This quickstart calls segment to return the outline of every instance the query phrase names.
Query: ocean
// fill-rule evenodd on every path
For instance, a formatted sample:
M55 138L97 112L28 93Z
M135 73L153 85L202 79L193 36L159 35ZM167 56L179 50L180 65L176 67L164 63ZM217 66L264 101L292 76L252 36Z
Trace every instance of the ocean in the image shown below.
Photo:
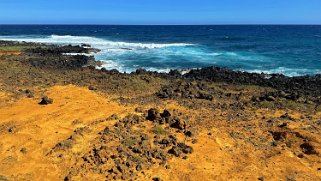
M102 50L101 52L94 55L96 59L105 62L104 67L108 69L116 69L122 72L131 72L137 69L142 68L153 71L166 72L172 69L181 69L198 68L212 66L217 66L226 67L235 70L262 73L281 73L290 76L321 74L321 26L278 26L266 25L202 26L122 26L100 25L0 25L0 40L9 40L35 42L54 44L78 44L85 43Z

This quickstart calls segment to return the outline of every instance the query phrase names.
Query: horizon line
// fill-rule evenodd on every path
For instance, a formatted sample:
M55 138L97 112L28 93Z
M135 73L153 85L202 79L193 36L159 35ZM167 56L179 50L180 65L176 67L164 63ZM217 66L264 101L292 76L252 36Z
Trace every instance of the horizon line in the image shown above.
M71 23L56 23L58 24L52 23L47 23L49 24L43 23L45 24L39 23L33 23L27 24L29 23L7 24L1 24L0 22L0 26L17 26L22 25L20 26L28 25L35 26L39 25L52 26L59 26L63 25L68 26L66 25L79 26L321 26L321 24L290 24L285 23L281 24L276 23L266 24L260 24L253 23L245 24L247 23L241 24L243 23L238 24L234 23L226 24L89 24L83 23L85 24Z

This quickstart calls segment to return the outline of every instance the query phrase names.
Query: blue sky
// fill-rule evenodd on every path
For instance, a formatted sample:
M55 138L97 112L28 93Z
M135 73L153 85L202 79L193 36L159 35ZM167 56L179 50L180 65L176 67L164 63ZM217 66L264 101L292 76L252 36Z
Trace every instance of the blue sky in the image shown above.
M47 0L0 0L0 24L321 24L321 0Z

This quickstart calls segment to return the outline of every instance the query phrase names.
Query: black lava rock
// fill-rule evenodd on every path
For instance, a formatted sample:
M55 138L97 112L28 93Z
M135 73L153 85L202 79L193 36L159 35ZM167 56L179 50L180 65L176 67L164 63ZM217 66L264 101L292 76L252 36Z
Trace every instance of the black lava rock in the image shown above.
M42 98L41 102L39 102L40 105L44 105L53 104L53 99L49 98L46 96Z
M154 121L157 119L159 112L157 109L153 108L151 109L149 109L148 112L147 120Z

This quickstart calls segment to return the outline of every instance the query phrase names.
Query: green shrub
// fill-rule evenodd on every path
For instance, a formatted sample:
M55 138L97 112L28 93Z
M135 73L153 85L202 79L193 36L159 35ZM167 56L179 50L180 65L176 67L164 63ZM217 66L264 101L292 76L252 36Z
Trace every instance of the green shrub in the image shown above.
M153 128L152 129L151 131L155 134L160 135L166 134L166 132L164 128L160 126L156 126Z
M274 107L274 103L269 101L263 101L259 103L260 107L263 107L270 108Z
M135 145L137 141L136 140L131 138L128 138L124 140L123 143L126 147L130 147Z

